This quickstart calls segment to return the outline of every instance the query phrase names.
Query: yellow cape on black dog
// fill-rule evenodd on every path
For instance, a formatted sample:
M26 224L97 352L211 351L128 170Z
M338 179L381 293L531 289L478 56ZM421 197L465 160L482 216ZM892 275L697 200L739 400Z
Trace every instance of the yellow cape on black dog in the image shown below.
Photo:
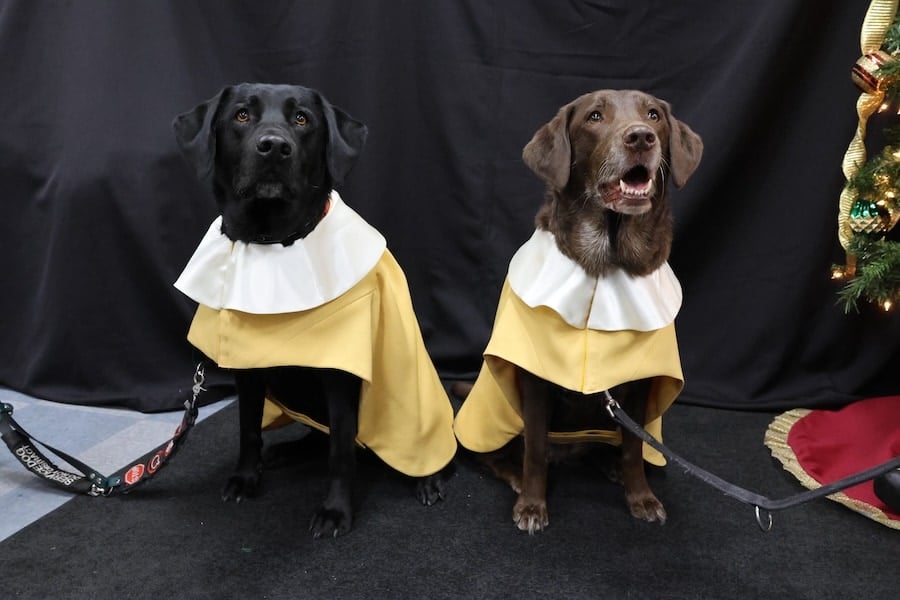
M426 351L413 310L405 277L390 252L386 250L376 267L349 291L322 306L301 312L274 314L254 314L228 309L216 310L203 305L198 307L188 335L189 341L223 368L258 368L278 366L300 366L339 369L354 374L362 380L359 414L358 442L373 451L390 466L410 476L432 475L450 462L457 448L452 428L453 410L442 384ZM290 416L327 433L327 427L302 414L284 411ZM272 422L283 407L271 403L267 408L267 419Z
M175 286L199 303L187 339L223 369L244 369L291 366L338 369L361 378L357 440L393 468L412 477L435 474L452 460L456 450L452 406L424 345L405 276L380 235L332 191L331 209L311 234L289 246L234 243L223 235L218 221L214 222ZM276 425L285 415L327 433L327 426L268 399L263 425Z

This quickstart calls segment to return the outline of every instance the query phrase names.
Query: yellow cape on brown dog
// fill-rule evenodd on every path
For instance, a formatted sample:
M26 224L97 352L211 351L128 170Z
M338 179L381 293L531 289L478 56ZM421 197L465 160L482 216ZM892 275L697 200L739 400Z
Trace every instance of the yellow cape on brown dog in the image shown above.
M603 330L590 328L587 319L583 324L573 325L558 312L571 313L557 306L557 311L538 301L529 306L516 294L508 277L501 295L491 338L484 352L484 362L477 380L458 413L454 425L458 441L469 450L482 453L497 450L523 431L520 396L515 379L516 366L568 390L584 394L595 394L626 382L653 377L645 424L646 429L657 439L662 440L662 415L672 404L683 387L683 378L673 319L681 300L680 286L661 278L662 295L671 297L658 303L666 309L650 315L625 315L624 320L655 322L654 328L646 330L632 329ZM557 252L537 235L512 260L509 278L515 277L519 259L540 264L524 272L534 273L551 264L556 273L564 271ZM622 441L619 431L585 430L572 432L548 432L549 440L556 442L600 441L618 445ZM564 281L555 281L545 295L550 305L567 303L567 299L559 300L561 289L578 290L587 284L586 275L578 268ZM644 459L654 465L665 465L665 457L644 443ZM532 254L535 244L545 249L536 259ZM594 280L589 285L603 284ZM522 279L523 287L530 282ZM590 307L584 307L586 316Z

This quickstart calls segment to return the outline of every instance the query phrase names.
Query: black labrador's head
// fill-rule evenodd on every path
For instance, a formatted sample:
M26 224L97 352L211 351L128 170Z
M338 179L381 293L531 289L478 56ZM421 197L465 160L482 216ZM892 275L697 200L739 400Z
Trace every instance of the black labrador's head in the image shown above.
M211 99L176 117L173 124L177 142L202 179L211 178L214 193L223 217L222 230L231 240L258 243L280 243L287 245L310 234L327 210L328 196L334 184L340 183L352 168L366 140L367 128L325 99L318 91L303 86L244 83L226 87Z

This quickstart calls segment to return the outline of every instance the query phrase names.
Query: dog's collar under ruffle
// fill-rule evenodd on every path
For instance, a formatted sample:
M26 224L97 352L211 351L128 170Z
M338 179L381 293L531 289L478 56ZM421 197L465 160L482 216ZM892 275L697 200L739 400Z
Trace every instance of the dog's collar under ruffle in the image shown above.
M221 233L221 216L214 221L175 284L176 288L197 302L215 309L228 309L257 314L276 314L309 310L337 298L358 283L378 263L386 248L385 238L344 202L336 191L331 191L331 208L311 233L290 245L234 242Z
M513 292L530 307L545 306L558 314L570 325L577 328L610 331L628 330L645 331L657 330L673 322L680 308L682 300L681 286L667 262L648 276L634 278L621 270L616 270L601 278L589 276L580 265L560 252L552 233L537 229L531 238L516 253L509 264L508 281Z

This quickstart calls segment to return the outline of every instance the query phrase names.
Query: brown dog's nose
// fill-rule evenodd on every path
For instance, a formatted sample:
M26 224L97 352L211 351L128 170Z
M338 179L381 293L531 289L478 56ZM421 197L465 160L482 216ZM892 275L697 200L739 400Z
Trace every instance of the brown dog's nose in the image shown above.
M654 131L645 125L640 124L631 126L625 130L624 137L624 144L629 148L639 150L645 150L652 146L656 141L656 136Z
M267 134L259 137L257 141L257 152L263 156L268 156L274 154L281 157L287 157L292 154L293 148L286 138L276 134Z

